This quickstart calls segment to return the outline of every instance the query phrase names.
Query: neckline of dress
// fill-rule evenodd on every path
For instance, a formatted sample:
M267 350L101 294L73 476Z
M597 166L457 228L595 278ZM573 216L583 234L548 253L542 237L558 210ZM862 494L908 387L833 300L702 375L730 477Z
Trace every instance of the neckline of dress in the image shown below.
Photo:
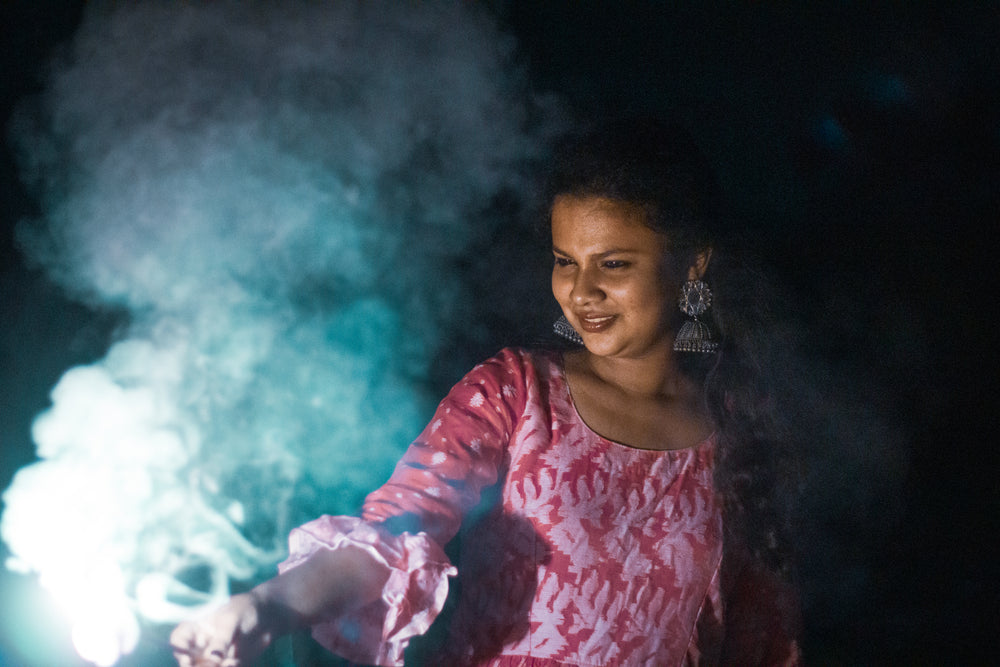
M590 427L580 414L573 397L565 367L565 358L563 352L556 352L554 362L563 395L573 414L580 425L601 442L633 452L647 453L657 455L681 454L694 452L704 447L713 445L717 436L717 430L713 430L703 439L689 446L675 449L652 449L638 447L613 440L602 435Z

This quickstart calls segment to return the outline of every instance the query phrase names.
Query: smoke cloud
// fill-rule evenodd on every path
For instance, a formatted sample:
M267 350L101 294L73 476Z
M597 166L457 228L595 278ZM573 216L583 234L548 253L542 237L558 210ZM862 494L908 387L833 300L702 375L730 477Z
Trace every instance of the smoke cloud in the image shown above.
M26 181L35 189L45 215L20 227L22 248L59 284L79 299L127 311L129 320L102 361L67 371L52 392L52 408L38 417L32 430L40 461L21 470L3 496L2 537L13 555L9 567L35 572L73 619L77 649L90 661L110 665L135 647L143 621L171 622L226 597L231 580L252 581L272 572L290 527L318 513L354 512L364 494L385 479L404 446L419 430L433 399L426 390L431 363L449 340L448 325L470 301L470 289L455 268L469 249L488 240L499 223L486 209L506 192L525 189L525 166L537 157L544 135L513 62L513 45L485 14L468 5L367 3L130 3L92 7L74 40L53 69L45 95L13 124Z

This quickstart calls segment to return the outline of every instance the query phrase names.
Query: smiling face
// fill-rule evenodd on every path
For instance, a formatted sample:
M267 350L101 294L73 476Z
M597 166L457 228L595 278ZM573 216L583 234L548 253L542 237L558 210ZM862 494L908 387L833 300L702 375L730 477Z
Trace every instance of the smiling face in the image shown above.
M677 312L675 305L678 286L685 275L669 265L666 237L645 225L645 211L637 205L600 197L579 197L560 195L555 198L550 215L554 258L552 290L567 319L581 335L588 351L601 357L640 358L655 350L669 349L672 343L671 323Z

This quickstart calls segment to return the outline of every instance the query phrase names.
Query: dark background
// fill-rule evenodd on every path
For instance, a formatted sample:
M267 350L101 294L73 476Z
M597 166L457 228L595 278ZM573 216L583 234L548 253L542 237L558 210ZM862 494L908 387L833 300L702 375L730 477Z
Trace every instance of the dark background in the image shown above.
M817 355L865 385L904 436L908 463L897 509L869 530L840 526L863 573L827 565L826 600L806 608L806 650L812 664L990 664L1000 648L1000 592L995 568L1000 509L995 481L998 459L993 427L997 362L995 250L1000 202L1000 4L987 2L904 3L652 3L494 3L504 25L517 37L535 90L557 92L584 119L635 111L670 112L688 125L717 166L737 213L751 223L757 247L795 297ZM0 447L0 488L6 488L14 471L35 459L29 433L31 418L47 406L49 391L66 368L102 357L116 317L69 302L37 272L25 266L13 239L13 225L36 207L20 185L7 143L0 155ZM0 5L0 122L5 126L16 101L42 89L46 59L74 33L83 2L11 1ZM18 586L7 574L0 584Z

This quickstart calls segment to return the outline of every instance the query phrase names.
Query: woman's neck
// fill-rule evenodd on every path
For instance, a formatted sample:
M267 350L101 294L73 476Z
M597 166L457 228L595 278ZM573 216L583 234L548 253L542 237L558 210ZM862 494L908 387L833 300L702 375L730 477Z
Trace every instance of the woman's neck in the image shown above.
M564 355L564 368L571 398L582 421L593 431L609 440L640 449L671 450L686 448L705 440L713 429L711 419L705 408L697 383L680 372L672 352L664 357L629 359L600 357L581 350Z
M580 351L580 356L577 361L580 370L591 375L596 379L626 394L645 399L654 398L675 398L685 395L693 389L691 380L683 374L677 364L675 353L668 345L640 358L602 357L591 353L585 349Z

